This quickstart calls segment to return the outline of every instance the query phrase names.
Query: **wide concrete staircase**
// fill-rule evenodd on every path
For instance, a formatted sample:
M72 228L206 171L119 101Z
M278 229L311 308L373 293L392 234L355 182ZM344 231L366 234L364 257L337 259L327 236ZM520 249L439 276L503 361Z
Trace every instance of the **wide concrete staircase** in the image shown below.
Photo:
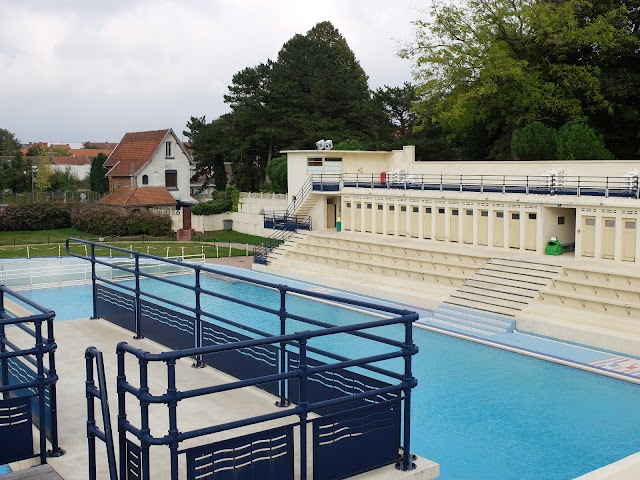
M497 257L491 259L473 275L444 302L447 305L465 308L470 308L491 315L498 315L513 318L521 312L539 297L539 292L547 288L562 272L562 267L555 265L532 261Z
M302 202L295 210L294 214L298 219L305 220L309 217L311 211L317 202L320 195L310 190L305 196Z

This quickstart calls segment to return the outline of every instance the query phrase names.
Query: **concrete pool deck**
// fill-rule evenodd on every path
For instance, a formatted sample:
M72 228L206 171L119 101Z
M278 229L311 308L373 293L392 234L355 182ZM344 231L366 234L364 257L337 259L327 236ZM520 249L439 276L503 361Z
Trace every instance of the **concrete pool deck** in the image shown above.
M55 323L55 336L58 347L56 354L57 371L60 379L57 385L59 436L59 444L66 452L64 456L48 459L50 464L64 480L85 480L88 475L88 458L87 454L84 353L87 346L94 346L103 352L111 407L111 421L113 433L117 437L117 401L115 380L117 371L115 349L118 342L125 341L155 354L168 349L148 339L133 340L130 332L102 319L93 320L83 319ZM198 397L182 401L177 412L180 431L186 431L208 425L216 425L243 418L280 411L275 405L276 397L254 387L250 387L240 390L218 393L212 396ZM191 359L182 359L177 362L178 389L183 390L225 383L236 379L212 368L193 369ZM439 465L424 458L417 458L417 470L401 473L392 466L378 469L352 478L372 480L406 479L425 480L439 476ZM181 443L180 449L297 422L298 418L295 416L227 431ZM169 452L167 447L151 447L151 478L169 478ZM167 390L166 370L162 362L153 362L149 368L149 386L152 393L158 395ZM151 434L158 437L167 433L169 426L166 406L160 405L150 409ZM140 407L133 395L126 395L127 413L133 424L140 425ZM107 478L108 470L104 444L97 440L98 478ZM127 358L127 380L137 385L139 372L133 356ZM186 478L186 464L184 455L180 455L179 472L181 478ZM35 461L24 461L12 466L14 470L33 465ZM95 400L98 426L102 429L99 402ZM15 332L15 339L31 340L21 332ZM295 457L296 478L299 478L299 460ZM311 479L312 461L308 466ZM115 445L117 458L118 443L116 438ZM17 307L10 306L12 312Z

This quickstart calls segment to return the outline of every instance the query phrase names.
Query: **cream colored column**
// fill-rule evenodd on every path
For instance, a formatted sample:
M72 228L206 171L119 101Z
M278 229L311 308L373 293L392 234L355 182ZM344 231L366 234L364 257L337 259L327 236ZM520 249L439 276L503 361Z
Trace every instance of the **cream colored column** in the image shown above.
M495 209L493 208L493 204L489 204L487 208L488 212L488 216L487 225L488 230L487 247L494 247L493 242L493 233L494 225Z
M524 251L525 249L525 224L528 219L525 218L528 212L523 206L520 206L519 212L520 216L520 220L519 224L520 236L519 234L520 239L519 250Z
M378 204L376 201L372 201L372 211L371 216L372 214L371 226L372 234L376 234L377 232L377 214Z
M473 207L473 219L472 226L473 224L472 243L474 245L478 245L478 225L480 213L480 209L476 206L478 205L476 203Z
M446 242L450 242L450 221L451 209L453 208L445 205L444 207L445 213L444 212L445 217L444 220L444 241Z
M419 202L418 205L419 212L418 213L418 238L420 239L424 239L424 213L425 205L421 202Z
M388 202L385 198L382 203L383 203L382 225L382 234L386 236L387 234L387 226L388 220L387 222L388 212Z
M544 239L543 224L543 213L544 207L538 206L536 210L537 217L536 218L536 247L537 245L536 252L539 253L544 253L546 246L546 239Z
M503 248L509 251L510 247L510 229L511 215L509 207L505 203L503 218Z
M349 229L353 232L356 231L355 228L355 218L357 209L356 206L355 198L351 198L351 205L350 214L351 218L350 223L351 228Z
M431 224L431 230L432 234L431 236L431 240L435 241L436 239L436 234L437 216L438 208L434 203L432 207Z
M595 232L594 259L602 259L602 241L603 243L602 235L602 231L603 227L602 223L603 219L603 215L600 210L596 209L595 215Z
M575 259L582 258L582 234L583 216L580 208L576 208L576 220L575 243Z
M619 209L615 217L616 224L615 225L614 255L614 261L621 262L622 260L622 247L623 225L622 215Z
M394 219L394 236L398 237L399 226L400 206L399 202L396 199L395 204L393 221Z
M464 241L464 233L463 235L464 229L464 225L463 223L465 211L463 204L458 209L459 214L458 215L458 243L463 245Z

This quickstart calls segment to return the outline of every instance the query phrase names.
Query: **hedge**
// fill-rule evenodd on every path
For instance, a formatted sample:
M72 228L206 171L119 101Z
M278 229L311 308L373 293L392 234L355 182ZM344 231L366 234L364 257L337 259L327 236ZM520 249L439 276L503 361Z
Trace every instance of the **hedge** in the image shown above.
M84 232L104 236L122 236L146 234L153 236L166 236L172 234L171 219L166 216L156 215L146 212L128 213L121 209L92 204L61 203L47 202L35 202L37 203L7 205L0 213L0 230L7 231L32 231L73 227Z

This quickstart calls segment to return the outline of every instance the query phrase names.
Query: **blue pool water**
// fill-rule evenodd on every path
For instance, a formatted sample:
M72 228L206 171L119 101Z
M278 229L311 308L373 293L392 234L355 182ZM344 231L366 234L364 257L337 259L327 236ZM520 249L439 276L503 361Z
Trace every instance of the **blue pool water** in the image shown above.
M570 479L640 451L640 386L415 328L414 339L420 350L414 362L414 375L420 380L413 397L412 451L441 464L441 479L516 479L555 480ZM58 319L85 318L91 314L91 286L25 292L36 302L56 310ZM287 307L291 311L335 324L343 324L372 320L368 315L290 296ZM279 325L276 317L238 307L225 301L208 299L203 305L205 309L274 333ZM278 293L243 283L232 283L205 278L203 287L276 308L280 305ZM380 344L373 351L370 344L349 337L348 347L343 346L344 336L328 342L324 339L321 346L354 357L383 352L386 348ZM193 293L146 280L142 289L193 305ZM401 326L375 328L374 333L397 339L404 335ZM296 330L294 322L290 322L291 331Z

